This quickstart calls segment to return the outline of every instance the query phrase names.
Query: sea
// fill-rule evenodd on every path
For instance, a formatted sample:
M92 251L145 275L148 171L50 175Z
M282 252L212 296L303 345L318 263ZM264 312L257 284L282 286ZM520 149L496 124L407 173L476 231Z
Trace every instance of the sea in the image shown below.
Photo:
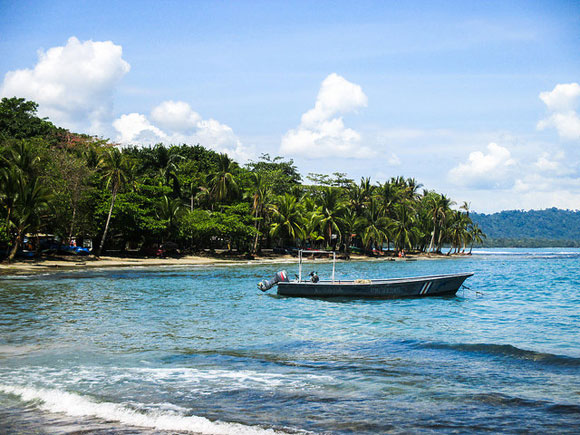
M470 256L429 260L342 262L337 264L337 278L384 278L464 272L475 272L456 296L390 300L311 299L276 296L275 288L263 294L255 285L283 268L292 276L298 272L296 263L100 269L0 277L0 433L45 434L176 434L366 434L389 433L580 433L580 249L552 249L478 249ZM330 277L333 266L326 261L306 262L304 271L315 271L324 279Z

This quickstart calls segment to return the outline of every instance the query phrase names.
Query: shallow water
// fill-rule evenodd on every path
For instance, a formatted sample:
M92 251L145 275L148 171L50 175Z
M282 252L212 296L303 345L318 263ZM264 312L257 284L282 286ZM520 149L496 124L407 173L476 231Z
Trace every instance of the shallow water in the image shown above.
M580 249L495 249L476 252L472 257L426 261L341 263L337 267L337 278L378 278L474 271L456 297L394 300L325 300L284 298L258 291L255 283L284 267L293 276L296 265L258 265L150 268L63 272L42 276L0 278L0 426L9 432L68 433L82 430L91 433L153 433L166 432L226 433L311 432L320 433L451 432L497 431L506 432L576 432L580 423ZM318 271L323 279L331 275L331 264L318 262L304 268Z

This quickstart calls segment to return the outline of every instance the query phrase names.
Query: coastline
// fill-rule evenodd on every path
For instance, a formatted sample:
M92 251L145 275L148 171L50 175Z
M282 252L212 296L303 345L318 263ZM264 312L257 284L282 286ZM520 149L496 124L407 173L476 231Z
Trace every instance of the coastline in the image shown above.
M163 266L217 266L251 264L258 264L297 263L299 259L290 255L268 256L258 256L253 259L238 257L221 258L212 256L188 255L177 258L172 257L164 258L126 258L103 256L96 258L92 256L86 257L77 257L73 256L35 260L22 260L11 263L0 263L0 276L56 272L67 270L78 270L98 268L158 267ZM370 257L362 255L352 254L349 260L337 259L337 262L352 261L407 261L445 259L457 257L458 255L433 254L429 255L421 253L422 254L410 254L403 258L392 257L388 256ZM327 262L332 260L317 257L316 262ZM462 253L461 257L467 255Z

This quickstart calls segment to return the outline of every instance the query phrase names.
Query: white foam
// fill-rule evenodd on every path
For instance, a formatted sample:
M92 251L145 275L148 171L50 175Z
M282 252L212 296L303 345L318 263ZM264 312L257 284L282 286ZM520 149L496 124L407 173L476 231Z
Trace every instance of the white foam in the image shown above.
M90 398L76 394L53 389L42 389L29 387L5 385L0 385L0 392L19 396L23 401L36 402L38 407L43 410L56 413L62 413L75 417L95 417L110 421L117 421L126 425L146 427L160 430L177 431L188 431L203 434L221 435L238 434L244 435L273 434L281 433L274 430L234 423L229 423L217 421L213 422L203 417L181 415L168 409L162 412L142 412L134 410L120 404L108 402L98 402Z

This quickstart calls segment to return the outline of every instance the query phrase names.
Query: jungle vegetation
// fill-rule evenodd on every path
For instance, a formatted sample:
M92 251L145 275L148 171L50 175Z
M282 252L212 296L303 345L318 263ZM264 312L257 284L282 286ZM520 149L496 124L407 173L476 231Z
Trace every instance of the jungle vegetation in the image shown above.
M342 174L309 174L304 181L292 160L265 155L242 166L224 154L220 154L200 145L164 145L120 147L106 140L71 132L37 116L37 104L20 98L3 98L0 104L0 248L11 261L26 237L33 238L38 234L55 235L63 242L93 240L93 253L124 252L161 244L177 246L181 252L192 252L208 249L235 249L240 253L258 254L261 249L276 247L306 247L339 249L347 252L353 247L370 254L387 249L432 252L469 252L474 244L480 244L486 236L472 220L467 202L454 209L455 203L444 194L424 189L414 178L394 177L383 183L372 183L369 177L356 182Z

